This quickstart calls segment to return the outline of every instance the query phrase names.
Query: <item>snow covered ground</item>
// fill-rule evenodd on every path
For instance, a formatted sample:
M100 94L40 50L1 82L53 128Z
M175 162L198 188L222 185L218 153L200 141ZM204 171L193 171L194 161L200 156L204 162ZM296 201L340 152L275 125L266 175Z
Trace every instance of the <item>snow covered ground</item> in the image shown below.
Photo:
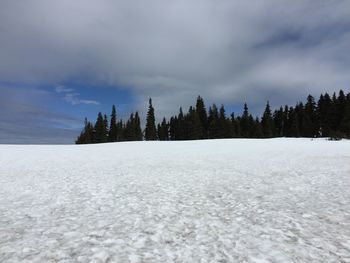
M95 145L41 146L0 145L0 262L332 262L350 262L350 141L335 141L301 139L242 140L223 140L180 142L136 142Z

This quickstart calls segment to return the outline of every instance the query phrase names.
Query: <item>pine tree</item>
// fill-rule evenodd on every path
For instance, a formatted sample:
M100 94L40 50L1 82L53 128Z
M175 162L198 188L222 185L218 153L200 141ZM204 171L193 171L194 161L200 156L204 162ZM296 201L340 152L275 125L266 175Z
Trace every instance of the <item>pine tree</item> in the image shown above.
M251 133L251 128L250 126L251 122L249 113L247 103L245 103L243 113L240 119L241 136L244 138L249 138Z
M283 114L283 125L282 136L285 137L290 136L290 132L291 124L289 113L289 108L286 104L284 107Z
M337 98L336 105L336 118L337 116L336 123L336 130L339 131L340 131L340 128L342 120L343 120L346 107L346 98L344 93L343 90L340 90Z
M117 140L118 142L126 140L125 139L125 125L123 121L124 120L119 120L121 121L117 122Z
M331 99L327 92L324 96L322 93L317 104L318 121L320 126L320 135L323 137L329 137L330 135L330 123L329 118L331 106Z
M181 107L180 106L179 113L179 114L177 118L177 122L176 135L175 134L176 140L184 140L186 139L186 135L185 133L186 129L185 124L185 120L183 112Z
M340 132L343 133L346 138L350 138L350 93L348 93L346 97L345 103L345 107L344 111L343 118L341 121L340 128Z
M214 103L209 109L209 114L208 119L209 125L208 132L208 136L210 139L214 139L219 138L220 129L219 124L219 115L217 107Z
M126 123L124 133L124 137L126 141L134 141L136 137L135 128L135 122L134 113L131 113L129 118Z
M155 123L154 109L152 105L152 101L150 97L149 102L149 106L147 114L146 124L145 133L145 140L157 140L157 132L156 128Z
M258 117L257 116L253 124L252 132L253 132L251 137L254 138L263 138L264 136L261 123L260 122Z
M178 124L178 120L176 116L172 117L171 116L169 123L169 134L170 138L168 139L173 140L178 140L177 135Z
M94 137L93 142L96 143L103 143L107 141L106 131L105 122L105 121L101 112L99 112L98 115L95 125L94 130Z
M141 121L139 115L138 111L137 113L136 111L134 121L135 136L135 140L140 141L144 140L143 139L143 136L141 126Z
M196 108L196 112L200 120L201 124L201 134L200 139L204 139L208 138L208 118L206 110L203 99L199 96L197 97Z
M304 111L304 118L302 130L302 136L309 137L313 137L318 136L319 130L319 126L317 121L316 104L314 98L310 94L307 98L307 103L305 104Z
M109 128L108 119L106 114L104 114L104 123L103 121L105 133L103 134L105 134L104 138L104 142L107 142L108 140Z
M75 142L77 144L89 144L93 142L93 138L94 130L92 123L87 120L87 118L85 118L84 125L84 127L80 134Z
M275 129L276 134L274 134L278 137L282 137L284 133L284 127L285 125L284 120L284 116L283 107L279 107L281 108L279 110L275 110L274 115L273 113L273 118Z
M169 139L169 126L166 121L165 116L162 121L162 122L157 125L157 132L159 140L164 141L170 140Z
M290 124L288 136L291 137L300 137L299 122L298 114L294 109L293 107L290 107L288 115L289 116L289 120Z
M271 138L274 136L275 130L273 119L271 113L269 102L267 102L265 110L263 114L262 120L261 123L262 129L262 133L264 138Z
M188 113L185 117L185 129L186 139L189 140L195 140L202 139L203 135L203 127L200 119L197 113L193 107L191 106Z
M220 108L219 111L219 124L218 122L219 129L218 138L230 138L231 136L231 123L226 117L226 112L223 104Z
M114 105L113 104L112 110L110 124L108 139L109 142L116 142L117 140L118 135L117 134L117 124L116 113L116 109Z

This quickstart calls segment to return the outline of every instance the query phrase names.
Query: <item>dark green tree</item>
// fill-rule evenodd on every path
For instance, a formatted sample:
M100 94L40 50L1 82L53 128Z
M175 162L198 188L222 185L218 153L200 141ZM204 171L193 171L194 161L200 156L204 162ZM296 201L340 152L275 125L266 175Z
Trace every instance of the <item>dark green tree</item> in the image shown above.
M170 140L169 139L169 126L166 121L165 116L160 124L158 124L157 129L158 136L159 140L164 141Z
M282 137L284 133L284 125L285 127L284 118L284 114L283 107L280 107L280 109L275 111L273 115L273 119L275 128L275 135L278 137Z
M209 109L209 113L208 120L209 124L208 133L208 138L213 139L219 138L220 130L220 126L219 121L220 123L219 116L219 115L217 107L214 103Z
M244 106L243 113L240 119L241 137L245 138L249 138L251 135L251 126L252 118L250 114L249 113L247 103L245 103Z
M93 142L96 143L102 143L107 142L107 136L106 131L105 120L101 112L99 112L98 115L95 125L94 130L94 137Z
M340 131L346 138L350 138L350 93L348 93L346 97L345 103L345 107L344 111L343 118L340 125Z
M201 124L201 134L200 139L204 139L208 138L208 118L205 106L204 101L200 96L197 97L196 108L196 112L200 120Z
M307 101L304 108L304 113L302 127L301 131L302 133L301 135L305 137L314 137L318 136L319 132L319 128L317 115L316 108L316 104L313 96L309 95L307 98Z
M268 101L261 121L262 133L264 138L271 138L275 136L275 131L274 122L272 116L270 106Z
M92 123L87 120L87 118L85 118L84 125L84 127L82 131L75 142L77 144L88 144L93 143L94 128Z
M108 137L108 141L111 142L116 142L118 137L117 130L117 124L116 109L114 105L113 104L112 110L110 124L109 132Z
M194 140L203 139L203 127L200 119L195 109L191 106L189 109L189 112L186 114L185 119L185 139L190 140Z
M146 122L145 135L145 140L157 140L157 132L155 124L155 120L154 109L152 105L152 101L150 97L149 102L149 106L147 114Z

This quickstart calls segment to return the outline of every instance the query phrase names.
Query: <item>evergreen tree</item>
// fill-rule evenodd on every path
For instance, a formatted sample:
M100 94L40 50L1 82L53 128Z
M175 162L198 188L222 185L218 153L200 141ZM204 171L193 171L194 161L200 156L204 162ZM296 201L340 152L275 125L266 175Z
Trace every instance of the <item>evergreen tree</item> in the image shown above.
M249 138L251 133L251 121L250 117L251 117L249 113L247 103L245 103L243 113L240 120L241 136L244 138Z
M114 105L113 104L112 110L110 124L109 132L108 137L108 141L111 142L116 142L117 140L117 124L116 113L116 109Z
M293 107L290 107L288 115L289 117L289 122L290 124L288 136L291 137L300 137L299 122L298 114L294 109Z
M169 123L169 130L170 140L178 140L177 136L178 124L178 120L176 116L172 117L171 116Z
M139 115L138 111L137 113L136 111L134 121L135 136L135 140L140 141L144 140L143 139L143 136L141 126L141 121Z
M290 133L291 123L289 113L289 108L286 104L283 111L283 125L282 136L285 137L290 136L291 131Z
M120 141L124 141L125 139L125 125L123 121L124 120L119 120L121 121L117 122L117 139L118 143Z
M85 118L84 125L84 127L82 131L75 142L77 144L88 144L93 143L94 128L93 127L92 123L87 120L87 118Z
M159 140L164 141L170 140L169 139L169 126L166 121L165 117L164 117L160 125L159 123L157 127L157 131Z
M253 128L252 127L252 132L251 137L254 138L264 138L264 136L262 126L260 122L258 117L256 117L255 121L254 121L252 126Z
M332 105L331 99L327 92L325 95L321 94L317 106L318 117L318 121L320 126L320 132L321 136L325 137L329 137L330 135L330 126L331 124L329 120L330 113Z
M108 119L106 114L104 114L104 120L103 124L104 124L105 135L104 139L106 143L108 140L109 128Z
M307 98L307 103L305 104L304 113L304 118L302 130L302 136L309 137L313 137L318 136L319 130L319 126L317 121L316 104L314 98L310 94Z
M339 131L340 131L340 128L342 120L343 120L346 107L346 98L344 93L343 90L340 90L336 101L336 118L337 116L336 123L336 130Z
M184 139L191 140L195 140L202 139L203 137L203 127L200 119L195 109L191 106L189 109L189 111L185 118L185 132L186 138Z
M329 125L330 129L330 133L334 133L337 130L338 126L338 114L337 103L338 105L337 99L335 91L332 96L330 110L329 108L328 117Z
M186 139L186 135L185 118L183 112L181 107L180 106L179 114L177 118L177 123L176 136L175 134L176 140L184 140Z
M262 133L264 138L272 138L274 135L275 131L274 122L271 113L269 102L267 102L265 110L263 114L262 120L261 123L262 129Z
M131 113L129 118L126 123L124 133L124 139L127 141L134 141L136 139L136 135L135 122L134 113Z
M209 109L209 114L208 119L209 125L208 132L208 136L210 139L214 139L219 138L220 129L219 124L219 115L217 107L214 103Z
M273 119L275 128L275 134L277 137L281 137L284 136L284 125L285 127L284 118L284 114L283 107L280 107L280 109L275 111L273 115Z
M346 138L350 138L350 93L348 93L346 97L345 103L345 107L344 111L343 118L340 125L340 132L344 134Z
M219 112L219 131L218 138L231 138L231 122L226 117L226 112L224 106L225 105L221 105Z
M94 130L94 135L93 142L96 143L103 143L107 141L107 137L106 130L105 121L101 112L99 112L98 115L95 125Z
M146 124L145 133L145 140L157 140L157 132L156 128L155 123L154 109L152 105L152 101L150 97L149 102L149 106L147 114Z
M203 99L199 96L197 97L196 108L196 112L200 120L201 124L201 134L200 139L204 139L208 138L208 118L206 110Z

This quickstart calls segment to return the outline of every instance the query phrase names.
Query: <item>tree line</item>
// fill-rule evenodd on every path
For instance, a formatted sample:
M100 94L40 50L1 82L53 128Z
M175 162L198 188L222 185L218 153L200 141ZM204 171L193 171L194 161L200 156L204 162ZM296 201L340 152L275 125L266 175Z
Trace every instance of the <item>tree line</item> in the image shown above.
M190 107L185 114L180 106L178 114L173 116L168 120L164 117L160 123L156 124L154 107L150 98L146 121L145 129L142 131L140 118L138 112L132 113L126 123L122 119L118 120L115 106L114 105L109 119L106 114L98 113L97 119L94 124L86 119L84 127L77 139L75 144L103 143L107 142L153 140L189 140L231 138L262 138L285 137L320 137L343 138L350 138L350 92L346 95L341 89L338 94L334 93L331 97L328 93L321 94L317 102L313 96L309 95L305 103L299 102L293 107L288 105L272 111L268 101L261 117L253 117L245 102L241 116L235 116L233 112L228 117L223 104L219 107L215 104L211 105L207 111L203 98L198 95L195 106Z

